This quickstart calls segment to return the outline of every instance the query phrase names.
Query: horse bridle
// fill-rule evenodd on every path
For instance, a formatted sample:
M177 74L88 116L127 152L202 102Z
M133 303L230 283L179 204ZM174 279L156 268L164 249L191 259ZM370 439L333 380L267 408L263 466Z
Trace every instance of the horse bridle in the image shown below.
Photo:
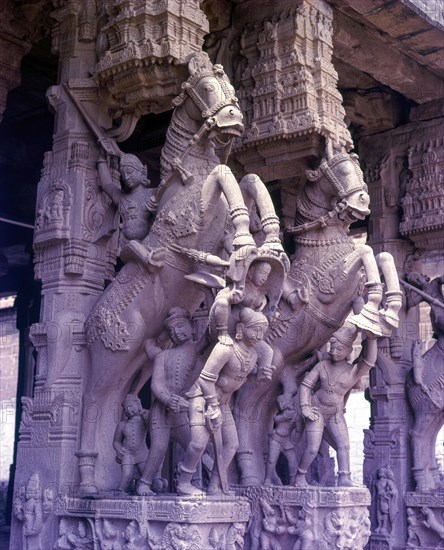
M324 159L321 163L319 169L326 178L335 191L339 199L338 203L352 194L357 191L364 190L367 192L367 187L363 179L361 170L360 169L357 155L353 154L341 154L337 155L328 161ZM334 173L332 169L339 164L348 160L352 161L359 184L357 184L345 190Z
M178 171L184 181L189 180L192 176L182 168L182 164L192 148L215 126L216 122L214 115L221 109L226 106L232 105L238 108L238 100L234 93L228 84L227 78L222 66L218 64L211 66L211 70L205 63L197 73L182 84L182 91L172 102L175 107L182 105L188 95L200 112L205 121L197 133L193 135L181 156L174 159L170 172L157 188L156 194L151 197L148 204L148 210L155 212L159 203L161 197L166 187L173 176L174 172ZM196 87L199 81L208 76L216 78L225 96L222 100L212 106L207 105L203 98L196 91ZM226 163L228 157L231 149L231 141L225 149L223 162Z
M295 235L299 235L305 233L310 230L320 227L325 227L329 221L333 219L335 215L340 214L346 210L347 206L345 199L355 192L363 190L367 191L367 186L364 181L362 175L359 165L358 156L352 153L350 154L340 154L336 155L330 160L323 159L318 169L326 178L335 191L338 199L335 207L324 215L313 221L296 226L286 228L286 232ZM343 188L340 182L334 173L332 169L339 164L348 160L352 161L359 183L345 190ZM319 180L321 176L320 174L314 181Z

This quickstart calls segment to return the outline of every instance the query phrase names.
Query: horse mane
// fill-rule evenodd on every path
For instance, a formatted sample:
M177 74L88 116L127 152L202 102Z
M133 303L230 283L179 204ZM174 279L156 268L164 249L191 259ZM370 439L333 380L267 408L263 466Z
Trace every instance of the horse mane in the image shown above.
M161 180L164 180L172 168L172 161L177 158L181 158L184 152L193 136L193 132L184 125L179 123L178 118L178 111L175 109L169 126L167 130L165 142L161 152L160 167L160 174Z

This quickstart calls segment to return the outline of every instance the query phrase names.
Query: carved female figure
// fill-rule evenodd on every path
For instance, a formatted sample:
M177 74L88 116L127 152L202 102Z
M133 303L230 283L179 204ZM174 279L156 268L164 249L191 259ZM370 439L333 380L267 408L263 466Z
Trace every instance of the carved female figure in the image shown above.
M377 506L377 526L376 533L389 534L392 530L395 519L398 512L397 501L396 503L398 492L394 479L393 472L387 468L379 468L377 472L376 490Z

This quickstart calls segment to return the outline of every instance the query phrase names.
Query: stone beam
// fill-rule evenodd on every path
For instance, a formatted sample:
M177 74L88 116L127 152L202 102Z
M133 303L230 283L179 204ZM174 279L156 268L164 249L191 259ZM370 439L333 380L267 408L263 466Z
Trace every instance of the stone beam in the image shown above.
M334 55L339 59L367 73L380 82L399 92L408 98L420 104L439 98L444 92L444 81L425 67L398 49L396 44L383 35L369 29L343 13L336 10L334 20Z
M444 5L440 6L438 1L418 0L331 0L331 3L341 11L367 26L373 26L397 43L396 47L402 50L421 64L426 64L430 71L443 79L444 73Z

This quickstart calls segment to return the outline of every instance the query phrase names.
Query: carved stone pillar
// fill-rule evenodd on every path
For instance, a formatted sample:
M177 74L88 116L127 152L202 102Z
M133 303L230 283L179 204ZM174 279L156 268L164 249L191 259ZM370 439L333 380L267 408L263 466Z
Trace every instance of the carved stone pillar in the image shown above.
M82 423L81 402L87 373L91 366L85 342L84 322L92 306L108 281L114 276L117 248L117 219L109 198L99 187L97 170L98 140L107 136L121 141L130 135L139 116L146 112L159 112L171 108L170 99L179 92L184 63L190 53L200 50L209 25L196 2L139 2L135 10L133 2L121 2L113 7L108 3L99 3L98 12L94 1L67 0L52 10L52 49L59 57L59 80L47 93L48 102L55 113L53 149L46 153L37 195L36 221L34 242L36 279L42 283L42 301L40 321L31 327L31 337L37 351L37 360L34 396L23 401L14 498L17 505L28 502L22 490L30 478L39 479L43 489L51 488L51 495L63 498L76 493L79 481L79 462L84 470L91 466L94 456L77 454ZM40 548L52 548L64 531L63 523L47 504L47 514L38 532ZM16 513L11 534L11 548L21 548L26 526ZM116 410L94 410L90 414L105 415L111 424L118 422L122 403L116 403ZM88 532L82 519L75 535L84 542ZM118 174L115 169L113 177L117 185ZM81 509L78 515L89 517Z
M332 8L325 2L306 0L291 8L286 8L278 2L264 19L251 2L243 3L236 15L243 26L238 30L241 34L239 54L236 59L238 95L245 120L246 131L235 149L236 157L247 171L255 171L266 181L295 176L295 164L313 156L319 156L320 136L328 137L334 146L351 145L351 138L344 122L345 113L342 104L342 99L337 89L337 74L332 63Z
M442 247L442 223L439 207L444 195L437 184L443 135L440 120L406 125L386 133L362 138L359 144L361 159L366 167L365 175L371 197L370 242L375 252L387 251L393 254L400 278L415 269L424 272L426 254L437 255ZM391 337L380 342L377 366L371 374L369 396L371 403L371 427L366 431L364 446L364 480L372 493L371 519L373 524L369 548L405 548L408 541L407 531L410 524L420 515L406 495L413 487L409 433L412 423L412 412L406 398L405 387L407 374L412 366L412 343L419 335L419 312L417 307L406 310L405 300L400 315L400 324ZM387 475L396 485L396 495L389 499L385 517L381 510L382 502L378 494L380 475ZM432 277L439 273L426 273Z

